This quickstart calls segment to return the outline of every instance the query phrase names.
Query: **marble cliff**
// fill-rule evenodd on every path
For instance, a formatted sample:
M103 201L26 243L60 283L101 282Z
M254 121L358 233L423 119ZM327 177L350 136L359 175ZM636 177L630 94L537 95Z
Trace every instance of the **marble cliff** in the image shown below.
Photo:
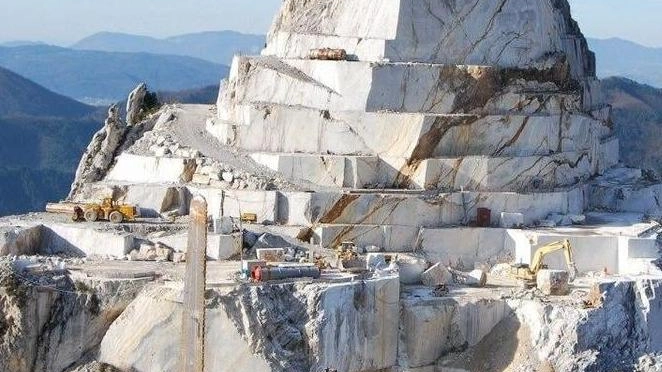
M222 83L216 106L168 104L156 112L140 111L147 87L141 85L129 96L126 121L114 106L84 155L65 208L108 196L140 206L141 218L136 223L72 222L49 213L0 218L0 369L16 371L178 371L182 313L182 275L191 196L205 196L212 225L207 236L206 371L319 372L598 371L662 371L662 303L656 294L662 284L659 247L662 188L640 170L622 167L609 106L602 100L595 60L565 0L283 0L260 56L235 56L229 78ZM240 279L241 258L256 258L258 249L276 248L281 261L305 261L312 253L328 259L339 244L350 241L373 259L392 262L359 274L332 269L322 270L321 277L256 283ZM568 295L554 296L519 288L507 273L511 263L530 262L537 246L565 239L571 241L579 274ZM470 287L464 279L472 269L487 274L487 287ZM560 252L545 258L550 269L565 269ZM436 267L453 270L453 279L430 278ZM251 221L237 222L248 212ZM336 57L322 58L330 49Z

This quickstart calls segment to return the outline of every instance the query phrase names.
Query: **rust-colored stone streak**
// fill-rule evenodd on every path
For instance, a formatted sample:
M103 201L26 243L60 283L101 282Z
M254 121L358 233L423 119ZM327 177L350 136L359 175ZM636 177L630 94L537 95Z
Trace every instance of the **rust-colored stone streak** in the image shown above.
M420 166L423 161L432 157L436 148L442 139L451 128L461 126L468 126L480 119L478 116L472 116L468 117L437 117L431 127L429 131L421 136L413 151L411 156L405 165L399 171L394 184L397 188L401 188L405 189L410 187L413 178L416 174Z
M319 223L326 224L332 223L340 217L344 211L349 205L361 196L354 194L344 194L334 205L333 207L320 218Z

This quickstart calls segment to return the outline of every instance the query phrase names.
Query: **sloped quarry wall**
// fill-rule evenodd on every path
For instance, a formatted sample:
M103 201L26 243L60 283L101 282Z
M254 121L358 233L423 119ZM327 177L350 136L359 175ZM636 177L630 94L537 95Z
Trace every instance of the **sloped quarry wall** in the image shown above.
M108 327L135 297L144 284L138 281L83 281L75 282L67 277L43 279L32 278L33 282L23 277L18 277L5 265L0 268L0 370L15 372L61 372L76 364L87 354L95 351ZM43 286L34 285L43 281Z
M662 303L658 295L662 281L658 279L625 280L601 283L599 289L603 296L603 303L595 308L584 307L583 296L538 298L525 294L474 298L470 295L457 298L417 299L413 297L402 300L403 308L398 365L406 371L426 372L439 371L553 371L558 372L651 371L662 371L662 365L655 365L655 359L662 351L662 336L658 330L662 321ZM642 367L641 360L654 362Z
M399 281L396 276L371 280L339 283L286 283L256 286L248 285L208 291L205 364L208 371L274 371L303 372L324 370L328 368L349 372L373 372L395 365L399 314ZM124 369L134 368L141 371L178 371L179 349L182 307L179 299L181 288L158 287L143 293L111 327L101 345L99 360Z
M517 305L516 313L522 324L527 325L531 331L531 341L538 359L542 361L549 361L557 372L572 371L609 371L632 370L639 359L644 356L662 353L662 334L659 329L662 324L662 301L659 297L659 292L662 288L662 281L658 279L653 280L639 279L640 280L605 283L600 285L600 290L604 295L604 303L598 309L583 309L577 306L563 306L535 301L525 301Z

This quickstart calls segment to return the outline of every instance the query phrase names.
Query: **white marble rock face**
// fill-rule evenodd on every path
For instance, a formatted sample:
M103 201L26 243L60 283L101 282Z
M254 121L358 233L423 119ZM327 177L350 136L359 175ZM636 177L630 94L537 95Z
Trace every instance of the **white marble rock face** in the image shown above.
M391 111L396 112L442 114L475 113L497 113L508 110L508 103L512 111L527 109L526 99L545 97L544 104L557 112L563 110L568 103L571 111L573 100L566 102L550 100L550 92L563 95L559 84L565 84L566 75L545 76L549 81L534 83L525 83L524 79L533 73L526 70L501 70L490 66L448 65L421 63L383 63L281 59L273 57L259 57L241 56L234 59L228 82L224 87L219 97L219 116L221 120L233 121L233 107L238 104L265 103L308 107L323 110L369 112ZM540 114L541 108L536 107L528 112ZM512 98L520 99L513 107Z
M571 19L569 6L566 1L539 0L519 0L501 1L463 0L450 2L437 0L316 0L312 1L286 0L271 29L264 54L275 55L281 58L302 58L307 50L324 46L345 47L365 61L420 62L443 64L486 65L502 67L534 67L546 62L548 57L556 53L566 54L574 77L593 76L594 60L575 22ZM357 20L356 14L363 15Z
M216 122L207 126L222 142L255 152L323 154L346 155L369 155L387 157L409 157L418 143L435 124L444 120L454 119L455 123L444 133L431 156L437 157L478 156L522 156L547 155L551 153L594 149L599 140L609 138L612 130L603 122L585 114L538 115L530 116L525 114L477 115L458 116L394 113L390 112L366 113L347 111L323 111L315 109L268 104L239 106L240 116L235 124Z
M339 193L316 193L291 199L288 213L279 211L280 223L301 226L317 225L319 240L330 241L343 234L384 242L395 234L373 226L434 227L463 222L480 207L491 208L495 212L522 213L526 224L531 224L551 213L583 212L586 202L583 183L618 163L618 143L613 137L610 110L604 106L595 71L595 60L565 1L539 0L511 0L500 2L481 0L285 0L268 36L262 56L237 56L218 97L218 116L207 124L207 130L222 142L250 152L254 160L292 179L303 179L328 187L369 190L363 195L342 205L342 212L333 209ZM373 188L431 190L441 193L435 208L422 198L370 193ZM347 61L317 60L308 57L313 48L339 48L347 50ZM410 237L410 229L401 235Z

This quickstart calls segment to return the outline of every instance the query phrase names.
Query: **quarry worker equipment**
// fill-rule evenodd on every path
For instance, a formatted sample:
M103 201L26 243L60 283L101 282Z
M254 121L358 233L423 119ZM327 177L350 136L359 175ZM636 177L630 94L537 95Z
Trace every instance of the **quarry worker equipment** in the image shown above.
M578 273L576 265L573 258L573 251L569 240L565 239L565 240L554 242L543 246L537 249L530 264L517 264L512 266L511 273L515 278L532 283L536 281L538 273L546 267L543 262L545 257L552 253L562 250L564 254L565 260L569 270L570 280L574 280Z
M73 209L73 211L72 220L75 222L79 222L84 220L84 213L83 209L79 206L75 206Z

